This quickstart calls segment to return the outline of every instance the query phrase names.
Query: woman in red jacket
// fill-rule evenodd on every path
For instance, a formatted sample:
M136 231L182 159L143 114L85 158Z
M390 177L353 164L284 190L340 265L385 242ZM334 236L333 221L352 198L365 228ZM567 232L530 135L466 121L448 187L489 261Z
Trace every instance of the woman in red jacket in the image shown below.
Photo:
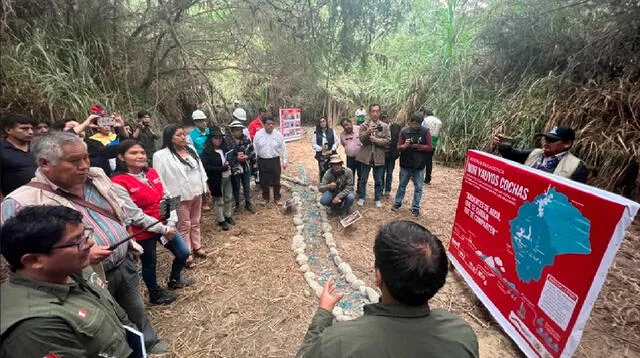
M123 208L126 215L131 221L133 231L136 232L152 224L160 219L160 200L170 198L159 176L155 169L147 167L147 156L141 144L134 140L125 140L120 144L116 170L112 178L116 190L119 196L124 202ZM173 292L162 289L158 286L156 276L156 242L160 241L162 245L173 253L174 257L167 287L171 290L188 286L194 283L193 279L181 277L181 272L190 253L185 241L176 231L177 214L173 209L168 220L152 226L142 233L135 238L145 251L141 256L142 272L143 280L148 288L151 304L169 304L175 300L176 296Z

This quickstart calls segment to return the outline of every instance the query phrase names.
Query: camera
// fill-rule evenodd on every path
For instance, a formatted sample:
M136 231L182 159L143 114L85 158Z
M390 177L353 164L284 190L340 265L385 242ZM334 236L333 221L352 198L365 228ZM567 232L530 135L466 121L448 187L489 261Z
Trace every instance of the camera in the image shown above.
M376 129L377 131L381 131L383 130L383 126L379 124L380 125L377 125Z
M420 143L422 138L419 136L416 136L409 138L407 142L410 144L418 144Z

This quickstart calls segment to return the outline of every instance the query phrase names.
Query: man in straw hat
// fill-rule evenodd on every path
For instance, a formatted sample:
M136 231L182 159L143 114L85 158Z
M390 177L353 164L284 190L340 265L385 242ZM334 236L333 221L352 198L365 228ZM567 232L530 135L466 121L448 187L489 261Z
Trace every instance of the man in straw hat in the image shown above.
M567 178L582 183L586 183L588 175L588 170L584 162L569 152L575 140L575 133L573 129L565 126L555 126L549 132L536 134L536 137L542 137L542 148L523 150L514 149L511 142L505 140L505 137L493 137L493 143L497 146L500 153L503 157L542 171Z
M322 197L320 201L322 205L330 207L335 210L339 209L342 215L347 215L355 199L354 186L354 179L352 170L343 166L343 161L337 153L330 157L329 163L332 169L326 171L318 190L323 193Z
M240 186L242 186L245 204L245 209L251 212L255 212L252 202L251 197L250 181L251 177L251 163L255 158L255 154L252 143L247 134L244 134L245 127L240 121L235 120L229 124L229 128L231 135L229 141L233 150L230 163L232 172L232 177L233 194L235 201L235 210L238 211L240 207Z

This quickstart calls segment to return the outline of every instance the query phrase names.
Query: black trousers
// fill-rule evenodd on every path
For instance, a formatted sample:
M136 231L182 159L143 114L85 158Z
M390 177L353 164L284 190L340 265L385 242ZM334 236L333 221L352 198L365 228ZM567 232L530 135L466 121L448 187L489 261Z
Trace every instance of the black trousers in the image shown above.
M347 156L347 161L346 163L348 168L352 170L354 179L354 183L358 183L356 177L360 178L360 164L356 159L356 157L353 157Z
M427 152L426 151L426 156L425 179L425 183L428 183L427 184L431 182L432 171L433 163L433 158L435 150L434 148L434 150Z

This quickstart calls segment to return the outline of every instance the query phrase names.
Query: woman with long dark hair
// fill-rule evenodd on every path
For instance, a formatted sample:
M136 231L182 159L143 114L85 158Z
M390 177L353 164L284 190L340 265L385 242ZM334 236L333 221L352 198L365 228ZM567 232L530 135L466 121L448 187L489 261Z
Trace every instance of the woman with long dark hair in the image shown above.
M208 195L207 176L201 161L194 148L187 146L186 133L183 127L173 124L164 128L162 148L153 155L153 165L164 182L167 189L172 197L181 196L181 201L177 212L178 218L177 230L184 238L191 252L195 255L203 258L208 257L208 252L201 247L200 225L201 209L204 196ZM189 258L186 267L193 267L193 260Z
M315 130L315 134L312 138L312 147L316 153L315 158L318 162L320 181L321 183L325 172L327 171L329 166L328 163L330 156L337 153L337 149L339 142L336 138L333 129L328 127L327 118L323 116L320 118Z
M236 224L232 217L234 200L232 191L230 162L231 158L227 158L227 153L232 154L231 147L218 127L212 127L203 149L202 158L203 165L207 174L209 189L213 198L214 204L214 211L218 224L225 231L229 230L229 225Z
M123 203L123 208L128 217L132 220L132 228L135 233L150 225L146 231L141 233L134 238L143 247L144 251L140 258L142 266L142 275L152 304L169 304L175 300L176 296L173 292L161 289L157 284L156 269L156 242L159 242L174 255L171 271L167 285L170 290L185 287L195 283L192 279L181 277L181 272L190 254L189 250L184 240L176 230L177 214L175 210L171 211L170 216L161 222L154 225L161 218L160 207L161 200L169 200L171 196L155 169L147 167L147 156L144 149L140 143L134 140L125 140L119 146L116 169L112 177L115 189Z

